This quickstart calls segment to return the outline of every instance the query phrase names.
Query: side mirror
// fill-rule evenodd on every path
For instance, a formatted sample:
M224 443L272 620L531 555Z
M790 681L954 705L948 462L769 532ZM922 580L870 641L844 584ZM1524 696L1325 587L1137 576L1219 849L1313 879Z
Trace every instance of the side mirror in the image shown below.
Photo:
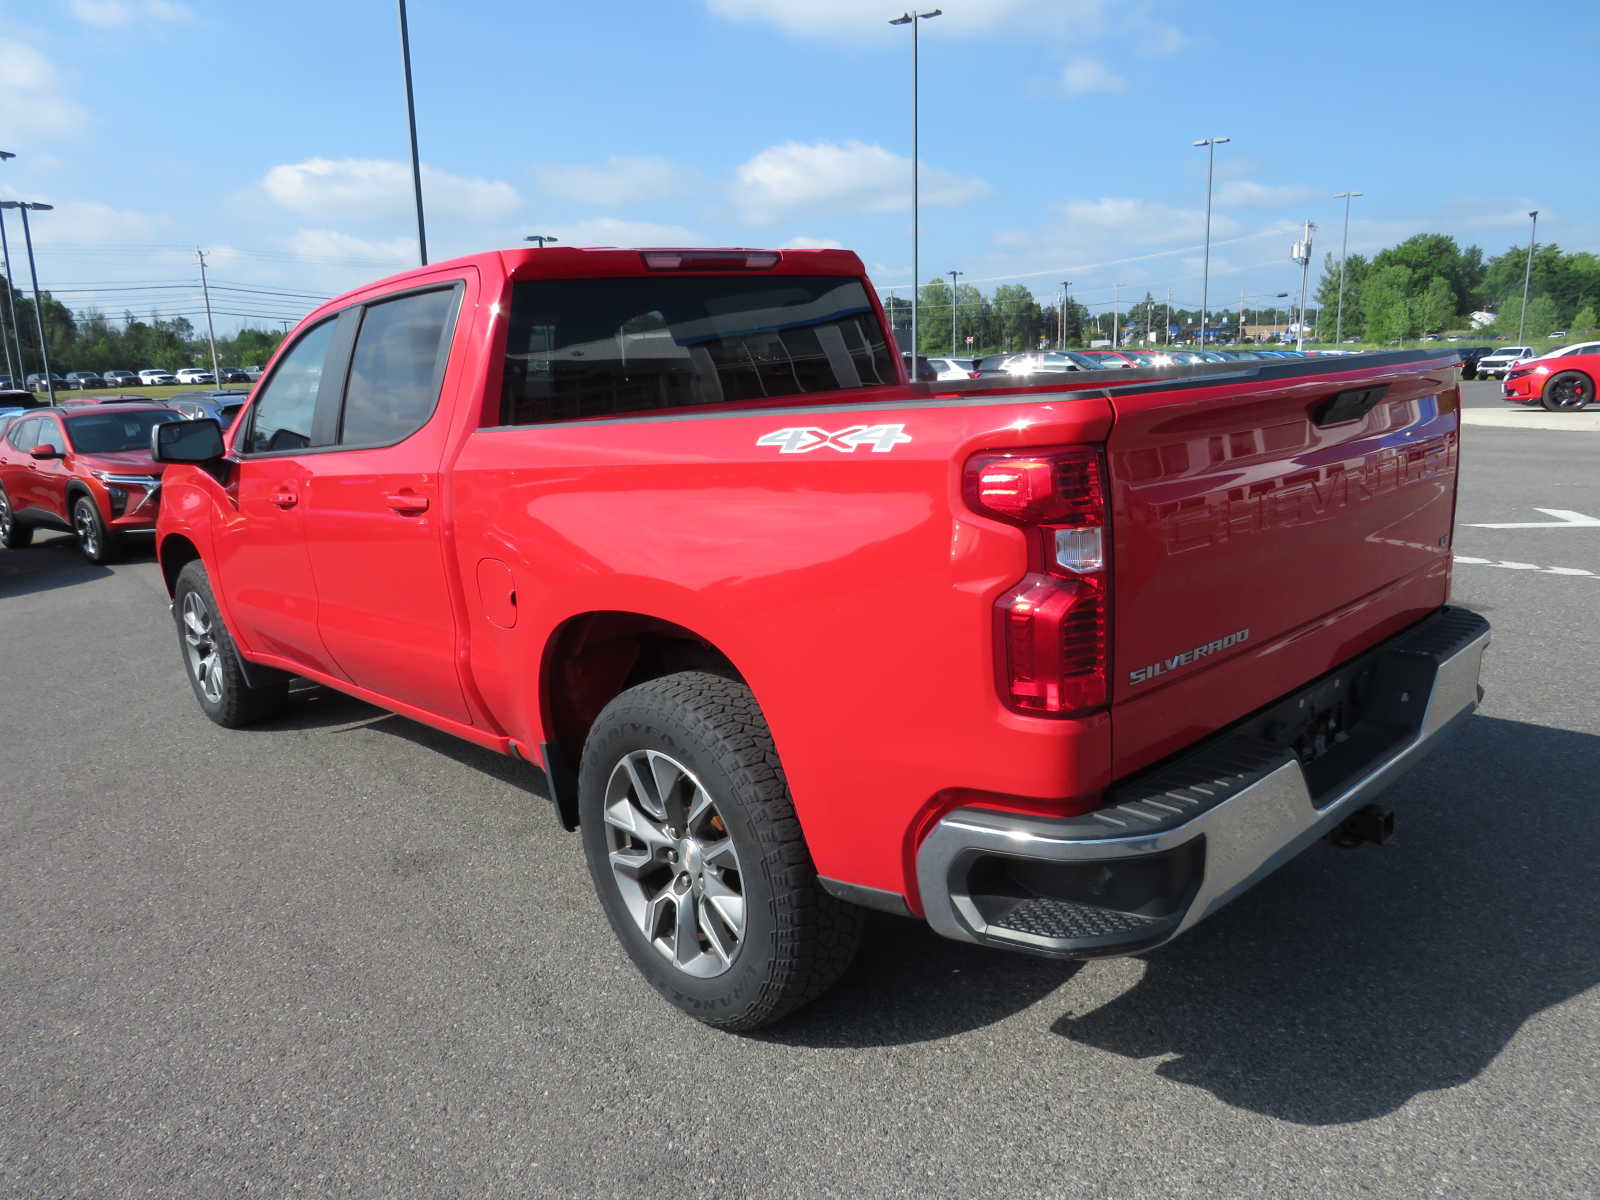
M31 457L36 460L50 460L62 458L62 453L49 444L40 444L32 448L29 452Z
M221 459L225 453L221 429L217 422L208 417L189 420L182 419L164 422L153 426L151 434L151 452L156 461L166 463L181 463L200 464Z

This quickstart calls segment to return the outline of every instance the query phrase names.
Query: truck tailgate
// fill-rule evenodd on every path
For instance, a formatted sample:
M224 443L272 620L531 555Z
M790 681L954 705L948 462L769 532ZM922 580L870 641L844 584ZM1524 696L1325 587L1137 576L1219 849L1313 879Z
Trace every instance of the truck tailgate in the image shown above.
M1109 391L1116 418L1107 446L1113 505L1113 719L1116 773L1135 769L1183 745L1197 730L1227 724L1334 666L1443 604L1447 598L1459 431L1459 397L1456 359L1412 357L1338 371L1333 360L1310 360L1299 374L1146 383Z

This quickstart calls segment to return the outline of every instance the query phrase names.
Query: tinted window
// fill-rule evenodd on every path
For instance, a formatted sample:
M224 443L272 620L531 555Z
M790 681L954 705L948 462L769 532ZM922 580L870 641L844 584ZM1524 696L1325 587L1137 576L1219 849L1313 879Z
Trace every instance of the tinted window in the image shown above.
M101 453L150 449L150 430L157 424L182 419L177 413L169 410L147 411L103 412L69 419L70 433L74 448L80 453Z
M520 424L896 383L895 365L866 291L858 280L840 277L708 277L662 275L647 277L524 282L513 287L501 421Z
M441 378L446 329L451 325L457 293L454 288L410 295L369 306L365 311L354 350L345 396L340 442L352 445L387 445L400 441L422 427L436 407Z
M258 453L304 449L311 445L312 425L326 357L336 326L336 319L328 319L301 337L278 364L257 397L252 410L251 427L244 446L246 452Z
M66 443L59 425L52 419L41 419L38 428L35 433L35 445L49 445L61 453L66 453Z

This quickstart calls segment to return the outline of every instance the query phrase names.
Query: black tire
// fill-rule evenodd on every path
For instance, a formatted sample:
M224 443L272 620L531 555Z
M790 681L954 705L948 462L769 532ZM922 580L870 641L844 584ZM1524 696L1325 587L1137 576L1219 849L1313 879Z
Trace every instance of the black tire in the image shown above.
M274 715L287 704L289 676L269 668L251 667L256 686L247 683L233 642L221 618L203 563L197 560L182 567L174 591L173 609L184 668L199 705L212 721L227 728L240 728Z
M606 917L637 968L658 992L689 1015L719 1029L746 1032L775 1023L825 992L849 966L859 945L864 914L821 890L769 731L751 690L734 678L687 670L641 684L612 699L595 721L582 752L578 803L586 859ZM656 847L607 820L608 806L615 817L630 800L628 763L664 761L688 775L660 793L665 818L648 835L677 834L680 819L683 837ZM719 871L719 889L736 888L742 919L730 953L715 946L705 924L690 929L695 942L682 954L678 946L683 897L729 940L730 923L718 923L710 890ZM659 891L635 913L653 885L642 881L630 901L612 852L639 856L641 881L665 875ZM689 810L701 795L713 806L700 827ZM671 905L672 947L665 946L668 911L662 900ZM651 911L661 935L646 935ZM695 963L718 974L692 973ZM688 967L679 964L690 953L697 957ZM734 871L727 870L729 844Z
M1546 382L1541 395L1541 405L1548 411L1579 411L1594 399L1594 385L1590 377L1580 371L1570 370L1551 376Z
M11 509L9 499L4 490L0 488L0 545L7 549L22 549L32 544L34 529L17 521Z
M81 551L90 562L101 565L114 561L120 552L120 539L110 531L101 515L97 504L90 497L80 495L72 506L72 520L74 535Z

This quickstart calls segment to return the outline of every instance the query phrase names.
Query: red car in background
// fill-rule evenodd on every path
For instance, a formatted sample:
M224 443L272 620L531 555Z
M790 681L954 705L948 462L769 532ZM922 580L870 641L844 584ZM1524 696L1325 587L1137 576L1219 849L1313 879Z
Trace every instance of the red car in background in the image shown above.
M36 527L73 532L83 553L94 563L104 563L115 557L125 534L154 532L163 467L150 454L151 429L158 423L183 420L178 412L155 404L137 403L47 408L20 415L10 422L0 440L0 545L12 550L30 545Z
M1557 357L1531 360L1518 364L1507 372L1503 385L1503 400L1531 406L1537 403L1549 411L1579 411L1595 399L1597 382L1600 378L1600 352L1587 354L1568 354Z

